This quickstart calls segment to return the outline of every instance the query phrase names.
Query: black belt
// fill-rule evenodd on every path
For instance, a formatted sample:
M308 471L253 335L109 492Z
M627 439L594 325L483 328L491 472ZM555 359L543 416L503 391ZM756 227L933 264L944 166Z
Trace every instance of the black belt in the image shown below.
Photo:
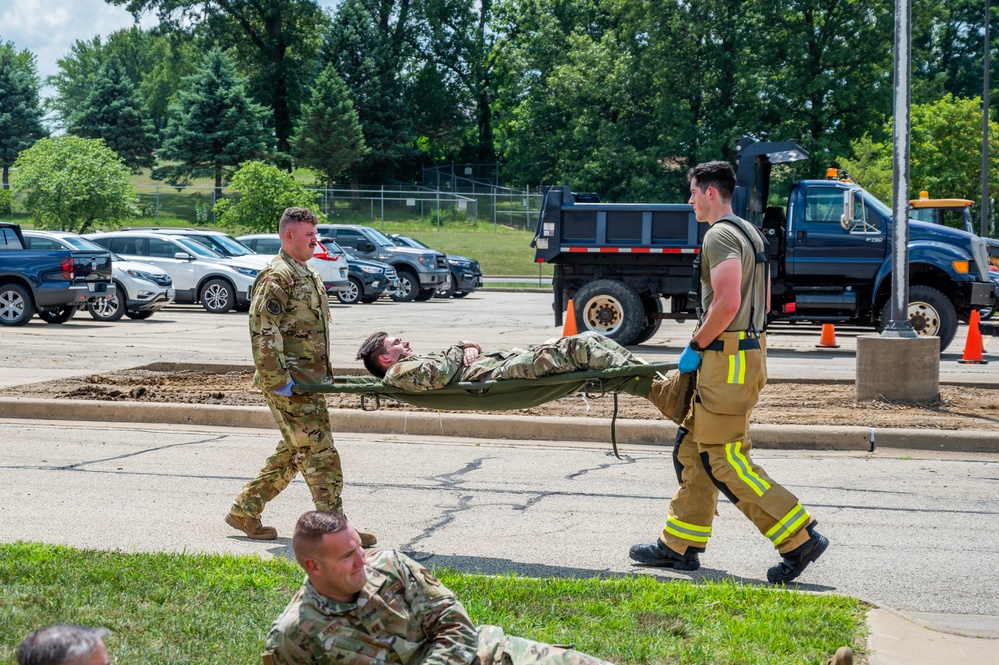
M738 350L742 351L743 350L760 349L760 343L758 338L747 338L738 340ZM719 351L724 351L724 340L716 340L707 346L704 350Z

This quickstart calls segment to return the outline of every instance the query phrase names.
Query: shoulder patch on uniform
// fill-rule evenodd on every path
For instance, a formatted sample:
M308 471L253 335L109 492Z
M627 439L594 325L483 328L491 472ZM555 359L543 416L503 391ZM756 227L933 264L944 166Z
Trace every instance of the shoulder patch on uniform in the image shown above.
M266 309L270 314L275 316L279 315L283 313L284 309L283 305L279 299L271 297L267 300L265 305Z
M433 585L439 585L440 583L439 579L435 577L429 569L425 568L421 568L420 572L423 576L426 582Z

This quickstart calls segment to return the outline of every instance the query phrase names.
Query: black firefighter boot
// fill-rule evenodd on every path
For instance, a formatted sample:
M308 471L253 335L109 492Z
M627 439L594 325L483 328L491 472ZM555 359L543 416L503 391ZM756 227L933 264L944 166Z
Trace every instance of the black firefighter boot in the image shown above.
M647 544L637 544L631 547L629 554L631 559L642 564L646 565L685 571L695 571L699 569L700 565L698 554L704 551L703 548L688 547L686 553L681 555L668 547L658 538L655 542Z
M805 528L810 536L805 543L784 555L782 561L768 569L767 576L768 581L773 584L789 582L797 578L810 563L818 559L829 545L829 541L815 530L816 521L814 521Z

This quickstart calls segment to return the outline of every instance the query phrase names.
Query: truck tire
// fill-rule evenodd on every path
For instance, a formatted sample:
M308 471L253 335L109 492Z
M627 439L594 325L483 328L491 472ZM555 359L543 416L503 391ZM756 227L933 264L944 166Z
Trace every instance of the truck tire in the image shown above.
M234 286L224 279L217 278L210 280L205 284L200 293L200 300L205 310L211 313L227 313L234 307L236 298Z
M660 328L663 320L659 318L651 318L651 315L661 314L663 310L662 299L658 296L654 297L642 298L643 309L646 316L646 325L639 332L632 344L641 344L650 339L657 333Z
M573 299L577 320L577 329L581 332L588 330L599 333L623 345L633 344L645 324L644 308L638 293L631 287L621 282L612 280L598 280L588 283L578 290Z
M922 336L938 336L940 340L941 353L951 344L957 332L958 320L957 314L953 305L942 292L932 287L918 285L910 287L908 314L908 319L917 333ZM891 319L891 300L883 306L877 330L882 331Z
M23 326L31 319L35 312L35 307L30 292L25 288L17 284L5 284L0 287L0 325L7 326Z
M391 296L392 300L399 302L410 302L415 299L419 292L420 286L419 280L415 273L407 269L398 269L399 287L397 292Z
M109 298L100 298L87 304L87 309L93 319L99 321L112 322L120 320L125 313L126 307L122 299L119 294L126 294L124 287L119 282L115 282L116 290L116 294Z
M353 277L349 277L349 285L342 290L337 292L336 296L339 302L343 304L355 304L362 300L363 286L359 280Z
M38 316L47 323L52 324L62 324L70 320L75 316L78 308L74 305L60 307L43 309L38 311Z

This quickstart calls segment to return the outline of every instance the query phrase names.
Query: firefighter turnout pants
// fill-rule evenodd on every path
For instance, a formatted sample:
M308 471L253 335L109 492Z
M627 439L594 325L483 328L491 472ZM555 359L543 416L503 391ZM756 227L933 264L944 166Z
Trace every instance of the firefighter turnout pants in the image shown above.
M810 537L805 529L813 520L794 495L772 479L751 458L751 442L748 435L750 416L767 381L765 335L753 337L744 332L725 332L704 351L691 410L678 433L673 458L679 486L669 506L668 517L661 539L670 549L683 555L689 546L703 551L710 537L719 493L723 493L773 544L782 555L803 544Z

